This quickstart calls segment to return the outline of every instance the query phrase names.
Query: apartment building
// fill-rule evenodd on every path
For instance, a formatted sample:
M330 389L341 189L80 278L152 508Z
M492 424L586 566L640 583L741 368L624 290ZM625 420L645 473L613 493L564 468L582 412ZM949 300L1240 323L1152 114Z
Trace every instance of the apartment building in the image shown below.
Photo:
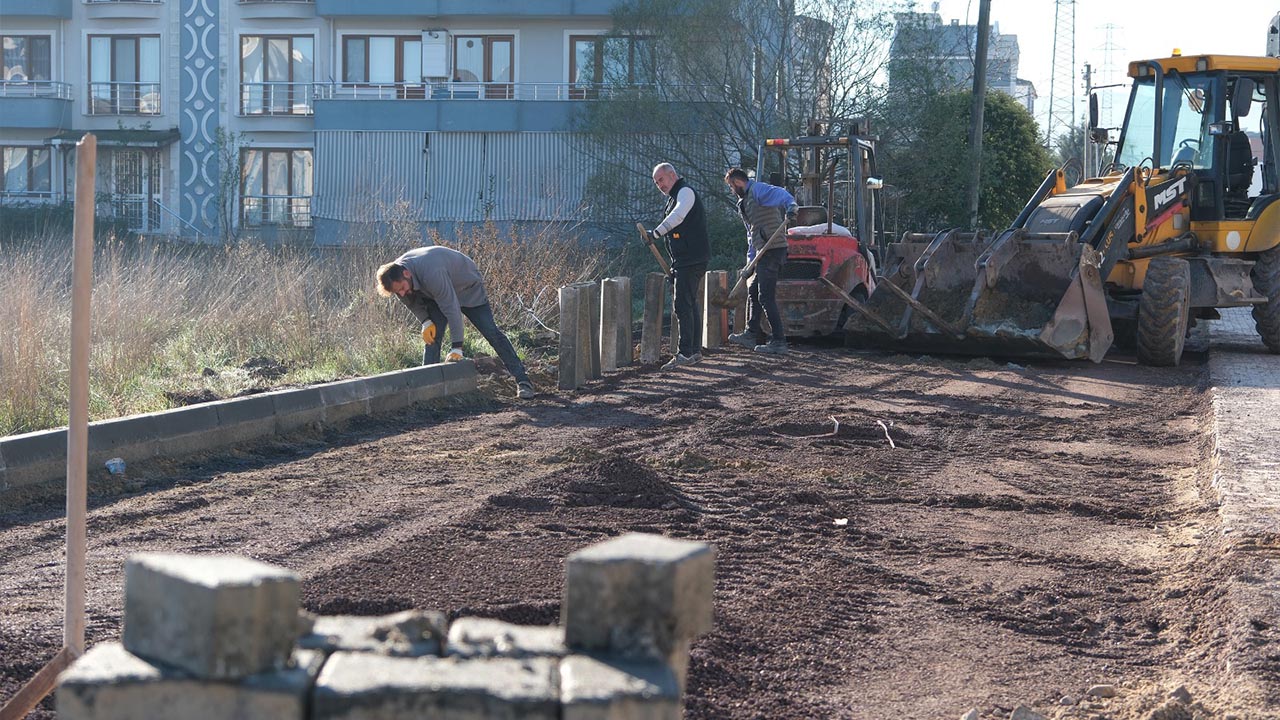
M86 130L98 135L98 212L116 216L137 231L212 240L231 227L242 233L301 232L324 244L358 242L362 234L389 220L429 223L585 220L605 211L585 206L586 185L598 162L572 130L585 105L624 90L666 92L655 74L649 39L610 36L612 0L0 0L3 76L0 82L0 128L5 202L55 202L70 197L74 180L74 144Z

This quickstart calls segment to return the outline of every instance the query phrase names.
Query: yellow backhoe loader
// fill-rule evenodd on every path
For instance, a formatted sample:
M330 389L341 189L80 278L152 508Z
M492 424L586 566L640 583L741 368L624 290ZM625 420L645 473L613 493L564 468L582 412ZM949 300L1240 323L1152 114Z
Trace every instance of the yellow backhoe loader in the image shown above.
M844 327L850 345L913 351L1101 360L1116 337L1134 342L1140 362L1152 365L1177 365L1191 323L1218 317L1216 308L1250 306L1258 331L1269 350L1280 353L1280 188L1276 153L1280 142L1280 58L1213 55L1179 56L1132 62L1127 69L1133 85L1112 161L1100 174L1067 187L1065 168L1051 171L1009 229L992 236L946 231L930 235L909 234L888 245L881 263L884 273L863 312L853 315ZM1096 96L1090 102L1090 136L1106 144L1109 131L1098 127Z

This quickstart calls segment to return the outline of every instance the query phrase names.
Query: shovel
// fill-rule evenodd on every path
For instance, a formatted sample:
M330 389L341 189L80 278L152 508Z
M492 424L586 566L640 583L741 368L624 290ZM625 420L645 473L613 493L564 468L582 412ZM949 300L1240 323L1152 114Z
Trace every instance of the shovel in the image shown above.
M665 275L670 276L671 272L670 267L657 248L641 223L637 222L636 227L646 245L653 254L655 258Z
M753 273L758 262L765 252L775 249L785 244L785 232L787 228L787 223L783 222L764 245L741 272L733 288L726 294L719 294L715 297L709 298L709 302L721 307L734 307L742 301L746 288L747 281Z

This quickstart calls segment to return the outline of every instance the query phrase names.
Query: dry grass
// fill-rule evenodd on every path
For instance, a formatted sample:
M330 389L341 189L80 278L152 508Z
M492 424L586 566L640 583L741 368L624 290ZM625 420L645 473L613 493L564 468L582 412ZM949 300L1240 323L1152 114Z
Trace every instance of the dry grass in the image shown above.
M420 242L420 234L389 228L380 241L339 249L319 250L303 246L267 247L246 242L229 248L100 240L95 250L90 397L90 418L96 420L181 405L195 397L227 397L256 388L318 382L403 368L421 362L421 343L410 315L395 300L379 298L374 291L374 269ZM48 234L42 237L0 246L0 373L0 436L65 425L70 314L70 235ZM445 243L470 254L481 267L499 323L510 330L538 326L522 303L554 328L556 317L556 287L596 273L600 257L557 228L510 239L486 226ZM476 351L487 350L477 333L469 332L468 343ZM257 370L265 359L283 375Z

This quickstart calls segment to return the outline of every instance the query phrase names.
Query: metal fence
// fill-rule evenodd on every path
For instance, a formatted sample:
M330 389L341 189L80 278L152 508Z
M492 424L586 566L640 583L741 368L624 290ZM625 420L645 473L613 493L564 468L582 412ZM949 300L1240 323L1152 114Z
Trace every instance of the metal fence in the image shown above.
M160 82L91 82L89 86L89 115L160 115L162 110L161 103Z
M312 97L313 88L311 83L289 82L246 82L241 84L240 116L249 116L313 115Z
M23 81L6 81L0 82L0 97L27 97L50 98L69 100L73 97L73 85L63 82L37 81L21 80Z
M292 196L259 195L241 197L242 214L242 227L277 226L299 228L312 228L311 204L312 196Z

